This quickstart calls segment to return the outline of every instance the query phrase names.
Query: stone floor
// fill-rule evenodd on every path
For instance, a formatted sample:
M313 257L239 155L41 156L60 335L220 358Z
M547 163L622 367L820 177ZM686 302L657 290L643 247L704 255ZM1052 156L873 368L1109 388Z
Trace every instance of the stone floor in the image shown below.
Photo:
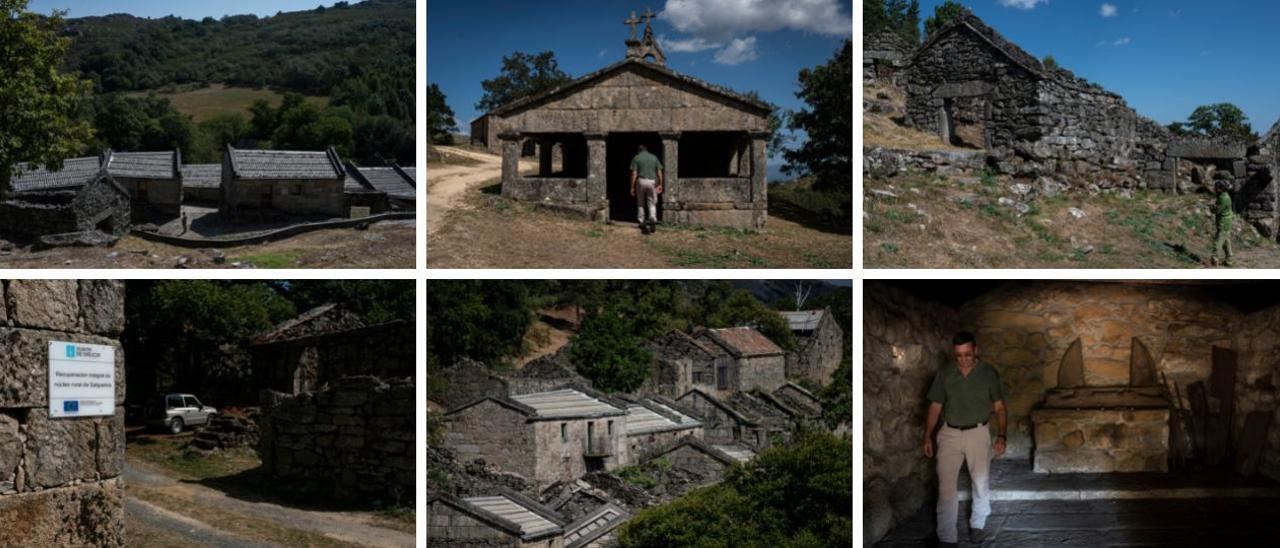
M1269 499L1180 499L1172 500L996 501L986 526L987 540L983 546L1000 547L1054 546L1124 547L1131 546L1183 546L1190 547L1275 545L1275 539L1280 537L1280 505ZM875 547L888 548L936 546L934 506L929 504L892 531ZM968 539L969 503L961 503L959 526L960 539ZM976 546L963 541L959 546Z
M1026 462L1006 460L993 463L992 480L993 499L992 514L988 519L986 546L1225 546L1276 545L1280 534L1280 484L1262 477L1246 479L1223 469L1165 474L1034 474ZM930 501L909 519L897 525L876 546L880 548L936 546L934 503ZM961 540L968 539L969 502L962 502L958 526ZM961 475L962 496L967 496L968 476ZM960 546L974 546L963 541Z

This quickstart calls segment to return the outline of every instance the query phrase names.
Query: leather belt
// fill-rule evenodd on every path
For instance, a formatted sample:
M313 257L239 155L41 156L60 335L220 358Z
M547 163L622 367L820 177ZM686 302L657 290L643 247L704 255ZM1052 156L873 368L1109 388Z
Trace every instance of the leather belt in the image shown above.
M970 430L974 428L986 426L988 422L983 422L972 425L966 426L957 426L947 423L948 427L962 431Z

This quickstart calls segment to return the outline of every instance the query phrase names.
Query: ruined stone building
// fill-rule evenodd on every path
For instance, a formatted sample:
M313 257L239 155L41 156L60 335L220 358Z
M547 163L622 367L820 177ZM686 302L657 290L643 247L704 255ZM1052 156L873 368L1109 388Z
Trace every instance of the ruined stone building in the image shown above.
M131 198L128 192L101 168L97 157L66 162L62 171L52 173L42 170L25 173L12 181L11 191L0 205L0 235L32 239L52 244L63 238L78 238L84 236L104 242L113 242L128 231L131 224Z
M727 363L717 362L717 370L715 374L717 393L744 391L755 389L771 391L781 387L786 381L786 356L783 350L757 330L751 327L736 327L732 328L706 329L697 334L696 338L704 343L716 345L731 356L732 361Z
M354 313L333 303L317 307L282 323L254 340L250 347L254 370L268 388L280 392L294 394L312 391L337 378L353 375L371 375L382 378L405 378L415 376L415 340L413 323L402 319L369 326Z
M565 522L563 516L539 503L514 491L501 489L492 496L455 497L444 493L435 493L429 497L427 511L427 543L433 546L507 546L523 548L563 548L565 544Z
M863 35L863 85L875 85L879 83L893 84L898 73L908 59L914 51L914 47L894 31L885 30L877 33Z
M665 184L658 215L663 222L714 225L754 229L762 228L767 217L766 152L770 106L759 100L678 73L665 66L665 57L647 24L643 39L631 38L626 59L549 90L496 108L472 124L472 135L493 150L500 150L503 157L503 197L544 204L601 219L634 220L637 202L630 192L629 165L641 144L663 161ZM517 161L529 142L537 146L540 170L534 175L520 174Z
M222 166L218 164L186 164L182 166L183 203L198 205L217 207L221 200L221 188Z
M1275 238L1280 217L1275 190L1278 155L1265 138L1258 144L1233 140L1176 137L1158 123L1138 114L1118 95L1075 76L1068 70L1046 65L999 34L969 12L944 29L937 31L908 58L896 81L907 93L905 121L908 126L937 134L944 143L986 151L986 166L1016 177L1054 177L1077 189L1145 188L1182 193L1211 187L1215 179L1231 183L1235 207L1263 234Z
M592 387L592 382L576 372L571 364L567 361L566 346L553 354L540 357L529 362L519 369L502 377L508 388L508 393L512 395L518 395L549 391L567 385L583 386L588 388Z
M702 438L701 422L696 419L691 411L681 409L679 404L659 396L638 398L624 398L627 403L627 426L626 433L629 455L634 462L643 461L648 455L671 445L675 441L685 437Z
M822 310L793 311L781 312L796 339L796 350L787 354L786 379L805 379L821 385L829 383L833 374L840 365L845 345L842 330L831 313L830 307Z
M180 150L156 152L117 152L109 150L105 153L104 167L114 180L129 192L132 199L132 215L135 222L146 222L152 220L179 217L183 201L183 185L182 158Z
M780 400L792 408L801 412L811 417L820 417L822 410L821 402L813 393L793 382L788 382L772 394L774 397Z
M630 463L627 439L627 412L624 404L591 389L578 386L551 391L503 397L488 396L445 413L447 431L445 445L456 452L459 461L467 462L479 458L543 485L559 481L575 479L590 471L615 469Z
M125 546L122 470L124 466L124 357L119 339L124 328L124 288L121 282L85 280L0 280L0 546ZM106 416L56 417L50 410L50 360L53 341L115 347L114 382L114 414Z
M349 214L345 192L346 171L336 151L331 148L325 151L296 151L240 150L228 145L224 153L221 187L222 197L222 213L231 220L246 221L270 219L285 215L301 215L323 217L345 217Z
M752 396L739 391L722 400L694 388L676 401L695 413L702 424L704 441L723 450L724 445L743 444L756 450L771 446L773 436L789 436L791 426L789 418L785 414Z
M651 373L639 391L643 393L655 393L671 398L679 397L694 388L723 397L733 390L730 381L730 371L734 364L734 358L720 346L696 338L679 330L673 330L659 338L642 342L642 347L653 355L654 361Z

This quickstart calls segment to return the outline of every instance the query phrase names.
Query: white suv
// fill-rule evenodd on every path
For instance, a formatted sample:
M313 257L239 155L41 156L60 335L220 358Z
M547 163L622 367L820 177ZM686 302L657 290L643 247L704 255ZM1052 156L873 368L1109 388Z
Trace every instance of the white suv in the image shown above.
M215 408L204 406L193 394L185 394L173 393L157 398L147 412L147 425L165 428L172 434L178 434L187 426L193 426L206 424L212 415L218 414Z

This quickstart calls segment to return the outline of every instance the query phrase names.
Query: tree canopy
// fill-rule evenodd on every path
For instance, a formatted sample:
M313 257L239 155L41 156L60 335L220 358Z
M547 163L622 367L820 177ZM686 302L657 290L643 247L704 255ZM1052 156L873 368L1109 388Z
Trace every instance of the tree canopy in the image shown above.
M27 10L28 0L0 0L0 42L3 46L3 58L0 62L0 200L4 197L21 161L51 169L60 169L64 159L75 156L92 136L91 124L76 116L91 85L73 74L63 73L58 69L71 43L68 39L59 37L58 30L62 24L62 14L57 12L49 17L42 17Z
M446 96L437 84L429 84L427 92L427 127L430 142L434 144L453 144L452 132L458 131L455 119L455 113L447 103Z
M571 340L569 357L579 374L592 381L593 386L607 392L621 391L626 392L636 390L648 377L651 354L640 348L633 333L635 329L632 323L612 310L607 310L603 313L592 315L584 320L579 331Z
M1200 106L1195 109L1185 122L1176 122L1169 125L1170 131L1176 135L1185 136L1199 136L1217 138L1226 138L1249 141L1257 140L1258 136L1253 130L1246 115L1236 105L1229 103L1220 103Z
M494 78L482 81L481 85L485 92L476 105L477 110L486 112L523 98L528 97L570 81L572 77L560 70L553 51L545 51L532 55L522 52L515 52L509 56L503 56L501 73Z
M920 44L920 9L918 0L912 0L908 3L904 0L864 0L864 33L876 33L888 30L897 34L911 44Z
M645 509L620 528L618 539L621 546L629 548L704 545L706 539L715 539L715 545L803 547L849 546L851 542L853 497L851 441L823 432L799 432L791 443L773 446L762 451L752 460L729 468L722 483L691 491L670 503Z
M926 19L924 25L926 41L935 32L943 29L949 26L964 14L970 12L967 7L953 0L948 0L935 7L934 14Z

